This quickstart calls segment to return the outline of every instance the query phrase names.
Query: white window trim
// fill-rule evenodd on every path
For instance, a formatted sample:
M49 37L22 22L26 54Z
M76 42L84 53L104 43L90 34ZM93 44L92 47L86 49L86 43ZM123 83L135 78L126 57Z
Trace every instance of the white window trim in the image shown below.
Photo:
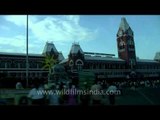
M80 59L78 59L76 60L76 65L84 65L83 61ZM79 61L83 64L77 64L79 62Z
M69 62L69 66L73 66L74 65L73 60L70 60Z

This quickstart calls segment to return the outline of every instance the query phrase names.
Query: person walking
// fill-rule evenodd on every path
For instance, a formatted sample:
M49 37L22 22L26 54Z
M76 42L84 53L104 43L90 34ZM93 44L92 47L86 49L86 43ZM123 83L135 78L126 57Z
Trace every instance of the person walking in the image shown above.
M109 101L110 105L115 105L115 94L117 90L117 89L116 85L112 82L111 83L110 81L109 86L107 90L108 95L109 93Z
M70 86L68 98L68 105L77 105L77 97L76 90L77 90L75 86L76 85L70 84Z
M34 84L34 88L30 90L30 91L27 97L31 100L32 105L44 105L45 103L45 95L43 93L44 88L42 88L38 82L38 81Z
M82 87L83 92L84 93L80 95L80 99L81 103L80 105L84 106L88 106L90 102L90 94L88 94L89 89L88 86L87 82L82 83L84 84L83 89Z
M98 81L96 80L94 85L91 86L92 95L91 96L92 101L92 105L101 105L102 99L102 97L101 92L102 88Z
M55 106L60 105L59 100L60 100L60 96L59 96L58 92L55 91L58 91L58 87L55 83L55 85L52 85L50 90L49 88L49 90L53 91L51 92L53 93L48 95L49 105L57 105Z

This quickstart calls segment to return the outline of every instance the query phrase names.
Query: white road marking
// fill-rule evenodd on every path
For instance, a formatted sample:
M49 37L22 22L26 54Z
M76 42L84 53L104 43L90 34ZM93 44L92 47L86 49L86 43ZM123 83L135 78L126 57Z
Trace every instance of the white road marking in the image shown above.
M137 90L139 93L140 94L151 104L154 105L154 102L150 99L143 93L141 91Z

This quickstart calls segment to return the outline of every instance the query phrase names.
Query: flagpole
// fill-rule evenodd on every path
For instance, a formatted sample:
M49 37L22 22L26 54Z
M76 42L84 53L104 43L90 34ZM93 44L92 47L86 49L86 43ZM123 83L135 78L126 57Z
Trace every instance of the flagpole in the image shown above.
M28 14L27 16L27 20L26 23L27 21L26 28L26 87L28 87L28 68L29 70L28 65Z

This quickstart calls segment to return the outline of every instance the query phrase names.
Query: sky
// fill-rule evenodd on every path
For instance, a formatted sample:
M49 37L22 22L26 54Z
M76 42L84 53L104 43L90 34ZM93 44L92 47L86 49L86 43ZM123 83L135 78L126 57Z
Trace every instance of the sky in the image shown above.
M29 35L29 53L41 54L46 42L53 42L57 50L62 52L65 58L67 58L73 42L78 42L84 52L97 52L111 54L115 54L116 57L118 57L116 37L121 20L122 17L125 17L127 21L134 33L134 38L136 50L136 56L142 59L154 59L155 53L160 51L160 15L28 15L29 21L28 20ZM19 53L26 53L26 15L0 15L0 52Z

